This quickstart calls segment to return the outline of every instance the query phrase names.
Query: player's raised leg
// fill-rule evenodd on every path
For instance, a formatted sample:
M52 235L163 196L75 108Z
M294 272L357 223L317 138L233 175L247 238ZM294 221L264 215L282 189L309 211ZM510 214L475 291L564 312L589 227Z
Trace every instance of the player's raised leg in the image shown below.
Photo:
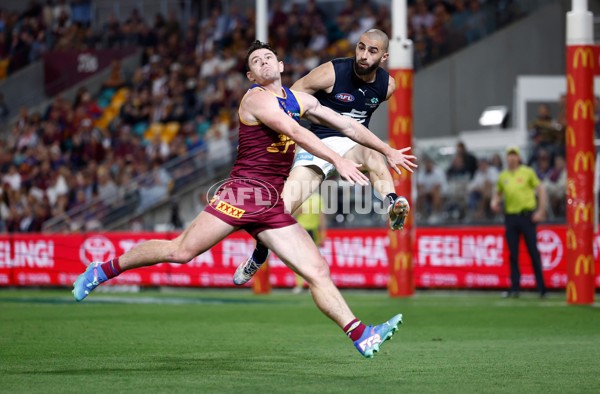
M161 262L186 263L198 255L206 251L237 229L214 216L206 212L201 212L187 228L179 236L172 240L149 240L138 245L119 257L104 263L96 262L91 263L83 274L78 277L73 285L73 294L76 301L81 301L100 284L118 275L124 271L140 267L153 265Z
M368 171L371 183L375 189L381 196L385 196L389 203L388 210L388 214L390 222L390 228L393 230L403 229L405 220L409 213L410 209L408 201L405 197L396 195L392 176L386 163L384 158L380 153L361 145L356 145L343 156L358 163L362 163L365 170Z
M320 254L309 234L298 224L285 227L262 231L258 236L261 242L272 250L293 270L301 276L307 283L314 301L318 308L338 325L353 342L358 351L364 356L369 358L379 350L381 344L392 336L402 322L402 315L397 315L385 323L375 326L366 326L354 316L343 297L331 279L328 264Z
M325 177L319 168L310 166L297 166L292 169L288 178L285 183L282 193L282 197L286 208L289 212L295 212L302 204L319 186ZM269 249L258 241L256 247L248 259L239 265L235 271L233 280L235 284L239 286L248 282L266 260L269 253Z
M295 166L290 172L290 174L284 185L282 196L286 208L289 212L293 213L302 206L302 205L320 186L324 179L324 175L318 167L310 166Z

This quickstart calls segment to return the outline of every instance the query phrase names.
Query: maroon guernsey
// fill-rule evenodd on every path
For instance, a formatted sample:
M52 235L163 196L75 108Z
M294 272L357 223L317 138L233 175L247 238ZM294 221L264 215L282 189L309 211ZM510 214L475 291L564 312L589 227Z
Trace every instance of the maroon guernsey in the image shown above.
M239 144L237 158L230 175L231 178L255 178L271 183L280 193L283 188L284 183L289 174L295 153L295 142L288 137L270 129L261 123L249 124L240 119L239 134ZM282 110L298 122L301 115L301 105L288 87L282 87L287 95L283 97L276 96ZM251 89L263 89L258 85L254 84Z
M295 149L295 142L288 137L273 130L259 122L252 124L246 123L240 118L238 154L229 178L221 184L206 210L232 226L243 228L254 236L267 229L284 227L296 223L295 219L284 209L281 193L294 159ZM280 108L289 116L298 122L302 114L302 107L290 89L284 86L285 97L277 96ZM255 84L250 89L264 89L260 86Z

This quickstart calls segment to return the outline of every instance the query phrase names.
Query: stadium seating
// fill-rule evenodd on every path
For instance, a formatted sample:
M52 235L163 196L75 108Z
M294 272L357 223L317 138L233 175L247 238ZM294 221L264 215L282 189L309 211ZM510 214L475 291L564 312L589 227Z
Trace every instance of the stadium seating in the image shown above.
M114 47L134 43L143 50L144 65L130 76L122 78L117 64L113 65L111 78L99 92L90 92L95 99L83 105L77 101L70 103L59 95L43 114L22 110L22 115L12 119L12 135L5 149L8 161L2 164L6 170L12 162L17 164L23 178L22 187L17 193L7 193L3 185L5 214L0 219L0 231L40 231L43 221L66 215L69 210L97 203L97 167L109 167L109 176L118 193L123 193L129 179L139 176L133 163L140 160L165 161L181 157L189 151L204 146L206 137L222 118L228 119L226 133L229 141L235 145L237 105L248 84L241 76L246 44L254 38L253 19L243 12L227 14L217 8L206 14L198 8L200 18L197 24L190 25L175 18L169 22L159 16L154 20L136 10L103 26L74 24L73 28L87 36L83 41L66 41L57 36L24 62L12 64L13 59L0 51L0 79L31 61L36 61L44 50L51 50L65 44L72 49ZM307 73L314 65L334 57L352 55L353 36L374 25L390 33L389 7L385 4L366 2L356 9L344 9L342 1L322 3L311 9L292 4L271 20L270 31L284 31L283 36L277 35L271 38L290 65L283 77L291 82ZM416 68L423 67L458 49L459 45L446 45L457 35L434 26L422 31L409 28L410 38L424 45L415 45ZM45 197L50 179L54 179L56 174L39 177L34 174L42 165L67 178L82 179L79 184L68 184L61 197L51 204ZM123 109L132 93L142 97L147 111L129 120L124 118ZM439 8L439 2L428 1L424 10L437 23L457 12L453 7ZM41 215L35 218L21 208L19 202L23 198L28 198ZM494 22L499 16L493 6L487 5L483 10L486 20ZM210 52L215 64L228 66L209 70L200 69L207 61ZM502 24L490 23L474 37L480 37ZM215 29L215 23L227 20L232 22ZM196 78L203 72L210 72L210 78ZM94 120L92 129L88 129L86 117ZM28 10L35 17L41 18L42 12ZM409 1L409 15L414 13L413 4ZM29 28L24 24L15 26L16 30ZM476 39L456 41L466 45ZM34 135L27 134L29 128L35 129ZM156 136L160 137L161 146L156 145ZM299 28L287 29L292 22ZM33 46L22 48L32 53ZM41 22L41 29L50 28Z

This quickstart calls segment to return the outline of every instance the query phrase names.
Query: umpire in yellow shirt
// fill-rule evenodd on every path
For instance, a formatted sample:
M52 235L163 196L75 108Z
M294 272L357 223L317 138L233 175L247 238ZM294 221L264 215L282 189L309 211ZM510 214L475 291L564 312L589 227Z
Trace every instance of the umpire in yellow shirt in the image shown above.
M540 254L537 245L536 225L545 219L546 211L546 193L543 185L532 168L521 164L519 147L509 147L507 151L507 169L501 172L498 179L495 192L491 200L491 209L497 213L501 210L501 199L504 198L505 234L510 256L511 282L510 290L503 294L507 297L518 297L520 289L519 246L520 235L523 235L532 263L538 291L541 297L545 297L546 293L542 271L542 266Z

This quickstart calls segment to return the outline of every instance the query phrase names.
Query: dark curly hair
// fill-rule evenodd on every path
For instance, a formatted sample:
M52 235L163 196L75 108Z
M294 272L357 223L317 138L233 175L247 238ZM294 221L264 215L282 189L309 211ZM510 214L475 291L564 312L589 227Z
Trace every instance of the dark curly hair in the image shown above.
M245 59L244 63L245 69L246 72L250 71L249 62L250 55L255 51L259 49L265 49L269 50L275 54L277 57L277 53L270 44L265 42L261 42L260 40L255 40L251 45L248 50Z

